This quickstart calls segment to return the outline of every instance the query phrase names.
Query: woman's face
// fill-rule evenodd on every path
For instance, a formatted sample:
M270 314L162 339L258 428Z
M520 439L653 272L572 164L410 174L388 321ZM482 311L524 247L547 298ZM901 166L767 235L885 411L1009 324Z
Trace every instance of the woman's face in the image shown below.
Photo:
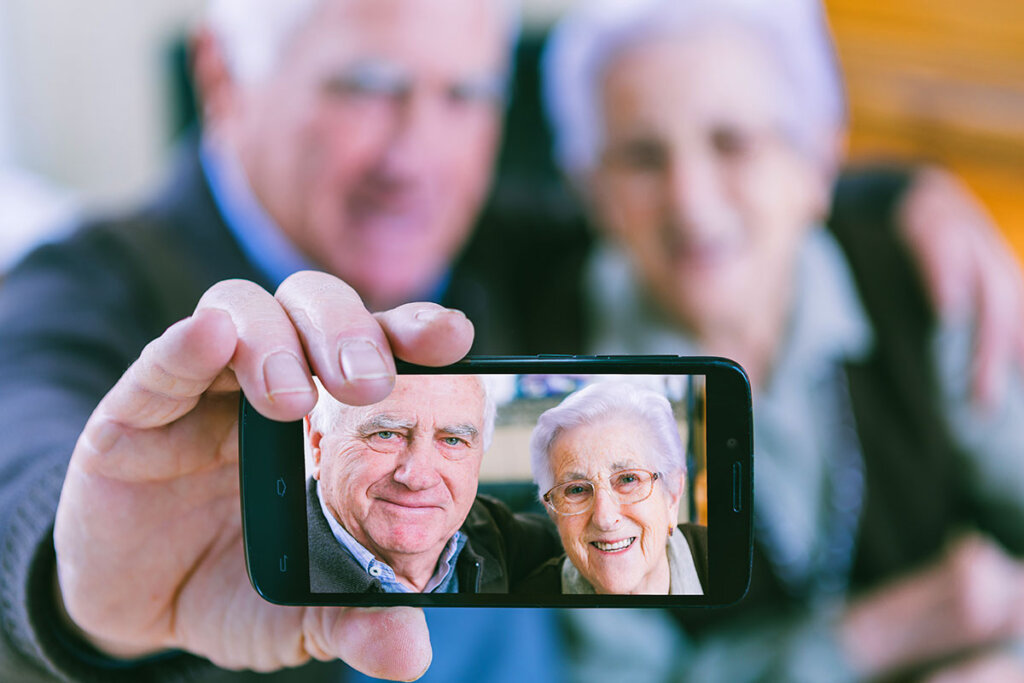
M609 481L612 474L625 469L641 469L653 471L652 458L654 443L643 421L632 419L614 419L597 424L578 426L559 435L552 445L550 457L556 485L576 480L591 480L595 485L593 505L588 511L573 515L552 514L569 559L599 593L630 594L667 593L669 575L666 548L669 529L677 525L679 497L670 495L663 476L655 481L652 494L643 501L623 505L612 492Z
M594 216L612 239L623 246L649 290L672 317L697 334L741 320L769 297L784 290L798 247L807 229L823 217L828 203L829 177L821 166L799 151L782 130L788 100L786 86L770 54L747 34L724 27L713 27L694 35L654 38L622 51L607 64L601 86L604 143L598 165L587 187Z

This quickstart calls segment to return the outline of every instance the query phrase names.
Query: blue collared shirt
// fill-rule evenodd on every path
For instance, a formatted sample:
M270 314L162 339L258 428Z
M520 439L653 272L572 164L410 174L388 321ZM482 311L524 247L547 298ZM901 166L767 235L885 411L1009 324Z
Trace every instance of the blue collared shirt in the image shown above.
M248 261L256 267L274 290L293 273L303 270L319 269L288 238L284 232L260 204L252 190L240 163L232 153L204 136L200 144L200 160L214 200L226 224ZM450 272L446 271L439 280L411 300L439 302L446 291L450 280Z
M416 592L411 588L398 580L393 569L387 564L379 560L368 550L347 532L328 509L323 499L319 480L317 486L317 493L321 509L336 539L356 560L369 576L380 581L384 592ZM457 530L447 543L441 554L434 574L427 583L422 593L458 593L458 579L454 569L459 555L466 543L466 535Z
M292 244L281 229L266 212L253 194L241 165L231 153L216 145L205 136L200 143L200 161L208 181L213 198L227 226L246 257L266 278L275 290L288 276L296 272L314 268L313 264Z

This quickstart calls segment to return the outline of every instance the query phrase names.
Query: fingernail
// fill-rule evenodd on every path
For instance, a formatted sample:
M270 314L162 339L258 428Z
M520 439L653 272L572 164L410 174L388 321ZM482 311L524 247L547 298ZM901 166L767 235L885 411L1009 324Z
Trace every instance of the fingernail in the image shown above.
M342 345L340 351L340 363L345 379L349 382L390 378L391 373L378 346L373 342L367 339L346 340Z
M267 395L272 398L279 395L288 394L311 393L315 392L315 387L306 372L302 364L297 357L287 351L280 351L274 353L265 360L263 369Z
M415 319L420 322L427 323L436 318L439 314L444 313L446 309L432 307L419 310L414 315Z
M456 309L446 308L426 308L418 311L414 314L414 317L421 322L427 323L442 315L456 314L465 318L465 313Z

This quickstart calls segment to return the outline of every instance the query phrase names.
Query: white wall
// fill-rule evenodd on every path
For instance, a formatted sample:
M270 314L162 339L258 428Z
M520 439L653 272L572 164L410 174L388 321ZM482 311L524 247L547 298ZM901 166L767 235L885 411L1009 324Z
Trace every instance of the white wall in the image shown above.
M7 72L8 62L6 55L7 42L4 35L9 24L7 17L7 8L5 4L0 3L0 169L8 163L12 152L11 141L12 129L10 119L10 106L8 100L9 88Z
M143 193L160 175L167 147L170 107L167 74L168 47L195 14L202 0L92 0L83 3L64 0L0 0L0 56L7 99L5 112L0 115L0 140L16 163L58 184L79 191L86 199L105 203L127 201Z

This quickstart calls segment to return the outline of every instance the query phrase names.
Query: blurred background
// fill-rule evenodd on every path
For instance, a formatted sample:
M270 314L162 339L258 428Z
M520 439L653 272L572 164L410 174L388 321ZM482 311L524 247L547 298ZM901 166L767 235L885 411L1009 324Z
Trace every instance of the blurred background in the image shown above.
M187 82L185 48L187 31L203 5L202 0L95 0L84 4L57 0L0 0L0 272L39 236L66 226L71 212L132 205L159 183L176 138L193 118L193 104ZM969 4L947 0L826 0L849 90L852 121L850 148L852 160L902 159L933 160L957 172L984 202L1020 258L1024 258L1024 4L1016 0L978 0ZM529 174L532 180L557 180L547 155L547 139L537 107L536 76L531 72L544 30L572 0L525 0L525 37L510 130L516 145L507 145L499 178L506 180Z

